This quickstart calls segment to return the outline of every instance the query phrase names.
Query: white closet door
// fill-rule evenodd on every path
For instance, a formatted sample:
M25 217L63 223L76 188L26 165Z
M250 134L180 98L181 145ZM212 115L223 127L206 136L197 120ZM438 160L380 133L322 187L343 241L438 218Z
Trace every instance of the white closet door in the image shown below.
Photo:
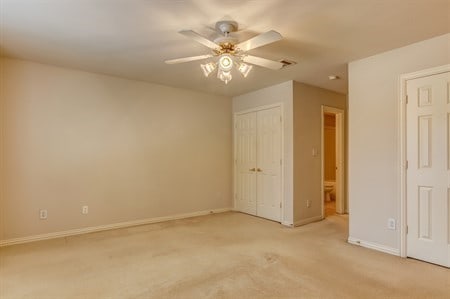
M248 113L246 114L237 115L235 119L235 137L236 135L235 154L236 166L235 175L236 209L240 211L254 215L256 215L256 146L257 130L256 113Z
M407 256L450 267L449 225L450 177L450 94L450 72L445 73L411 80L407 82L408 103L407 108L407 158L409 166L407 172L407 222L408 226L407 243Z
M257 215L269 219L277 221L281 221L281 130L281 110L279 106L271 109L262 110L257 112L257 202Z

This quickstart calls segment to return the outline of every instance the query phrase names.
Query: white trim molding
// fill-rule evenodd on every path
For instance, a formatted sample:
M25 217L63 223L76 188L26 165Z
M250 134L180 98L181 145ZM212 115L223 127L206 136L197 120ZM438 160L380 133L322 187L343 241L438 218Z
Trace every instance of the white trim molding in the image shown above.
M295 227L304 225L315 222L320 221L324 219L321 214L320 216L316 216L305 219L299 220L294 222L294 225Z
M348 243L366 248L375 250L389 254L397 256L400 256L400 252L399 249L394 248L379 244L373 242L365 241L356 238L350 237L348 237Z
M2 240L0 240L0 247L39 241L72 236L84 234L109 230L156 223L173 220L176 220L189 218L211 214L223 213L226 212L231 211L231 208L220 208L222 209L217 209L194 212L174 215L136 220L105 225L62 231L17 238Z
M293 223L287 222L288 221L285 221L281 222L281 225L288 227L292 227L290 228L294 227Z
M335 189L336 193L336 212L340 214L349 213L346 211L348 205L345 196L346 183L345 179L346 167L345 152L346 154L345 131L345 111L346 110L326 105L321 105L321 150L320 154L321 158L321 194L324 195L325 165L325 158L324 154L325 150L324 143L325 135L324 137L325 123L325 113L331 113L335 115L336 119L336 127L335 125L336 133L335 135L336 139L336 146L335 150L336 158L336 177L335 181L336 185ZM324 198L320 201L321 209L321 214L322 218L325 218L325 209Z
M399 80L398 121L398 150L399 148L398 157L398 165L399 191L400 200L399 207L400 230L399 228L400 250L400 256L406 258L407 256L407 242L406 229L407 225L406 208L407 203L406 192L407 183L406 182L406 133L406 104L407 100L406 98L407 94L406 89L408 80L434 75L450 71L450 64L440 66L406 74L400 75Z

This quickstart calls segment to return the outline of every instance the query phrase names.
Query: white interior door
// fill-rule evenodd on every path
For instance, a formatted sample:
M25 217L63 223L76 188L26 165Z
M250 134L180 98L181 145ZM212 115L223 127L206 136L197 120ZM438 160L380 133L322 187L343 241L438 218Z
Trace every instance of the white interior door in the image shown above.
M450 234L449 224L450 180L450 94L450 72L439 74L407 81L407 93L408 97L407 112L407 159L408 163L407 176L407 223L408 227L407 242L407 256L450 267L450 248L449 244Z
M274 108L262 110L257 112L257 215L269 219L277 221L281 221L281 143L281 110L279 106Z
M235 199L236 209L240 211L254 215L256 215L256 144L257 132L256 113L248 113L246 114L241 114L236 116L235 121L235 175Z

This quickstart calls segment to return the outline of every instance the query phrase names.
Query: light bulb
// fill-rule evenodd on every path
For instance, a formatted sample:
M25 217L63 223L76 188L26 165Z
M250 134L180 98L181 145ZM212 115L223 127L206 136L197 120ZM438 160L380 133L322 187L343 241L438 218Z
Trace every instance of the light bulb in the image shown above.
M228 72L232 69L233 63L232 57L228 54L222 54L219 60L219 68L223 71Z
M210 63L200 65L203 72L206 78L207 77L208 77L210 73L211 73L215 70L216 66L216 64L212 62L208 62Z
M241 74L245 77L247 77L253 66L252 66L244 63L240 63L238 69Z

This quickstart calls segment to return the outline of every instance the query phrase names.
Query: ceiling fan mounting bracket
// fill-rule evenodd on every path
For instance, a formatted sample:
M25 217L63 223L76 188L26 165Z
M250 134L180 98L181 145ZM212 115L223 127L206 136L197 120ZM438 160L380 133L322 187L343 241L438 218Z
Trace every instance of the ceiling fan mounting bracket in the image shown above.
M215 28L224 35L226 36L230 33L232 32L236 32L238 29L238 23L234 21L224 20L226 21L220 21L216 23Z

